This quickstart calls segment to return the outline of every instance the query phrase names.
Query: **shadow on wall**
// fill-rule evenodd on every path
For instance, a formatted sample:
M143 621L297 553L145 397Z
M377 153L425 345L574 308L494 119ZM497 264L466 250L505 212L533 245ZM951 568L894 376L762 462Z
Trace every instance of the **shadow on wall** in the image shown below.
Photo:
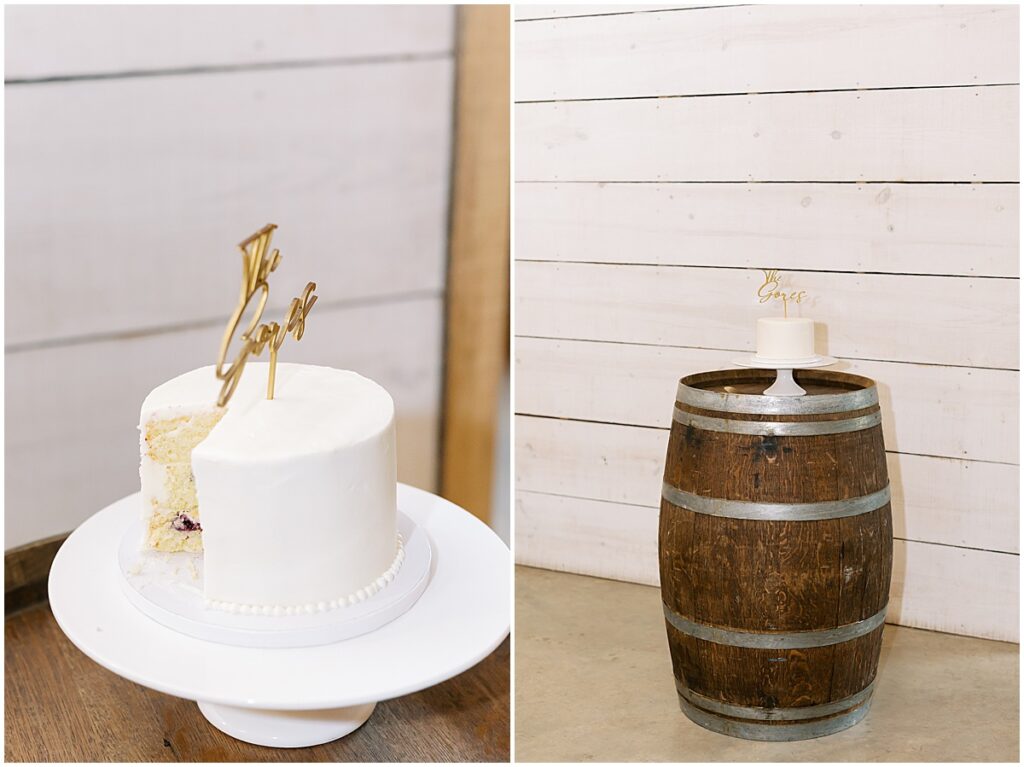
M886 460L891 492L892 531L906 530L907 526L904 489L899 461ZM879 405L881 410L883 434L887 452L896 449L895 438L896 432L890 387L886 384L876 380L875 385L878 391ZM906 557L896 556L894 540L893 570L891 575L889 601L890 608L886 620L891 623L896 623L898 616L893 614L892 605L902 605L903 589L906 582ZM827 349L827 327L822 323L815 323L816 349ZM852 365L845 360L841 360L829 369L848 373Z
M828 332L828 324L821 322L814 322L814 339L815 349L818 354L829 355Z
M904 486L899 461L887 461L891 491L891 497L892 531L907 529ZM896 555L896 546L894 541L893 571L890 583L889 610L887 614L887 622L896 622L898 617L893 614L892 605L902 605L904 584L906 583L906 557ZM882 426L887 451L896 448L894 436L896 432L894 423L895 415L891 407L892 400L890 388L887 384L876 381L883 422ZM898 589L898 593L893 593L893 588ZM891 428L886 428L888 424L892 424Z
M906 516L904 487L899 461L887 461L891 494L892 530L906 530ZM893 604L902 606L907 564L906 557L896 555L896 543L894 539L893 546L893 561L886 623L898 624L898 616L893 614ZM878 390L879 402L883 417L883 432L887 450L893 449L890 439L895 432L895 428L886 429L886 424L891 422L886 416L887 411L892 416L891 401L891 393L887 384L875 381ZM889 660L893 641L897 640L891 634L886 642L884 638L876 676L882 673Z

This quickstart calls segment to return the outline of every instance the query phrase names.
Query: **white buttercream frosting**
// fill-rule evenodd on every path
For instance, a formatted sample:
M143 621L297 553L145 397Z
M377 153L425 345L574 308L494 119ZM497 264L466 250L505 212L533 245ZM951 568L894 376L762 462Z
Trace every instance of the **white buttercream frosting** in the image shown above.
M362 602L376 594L395 579L404 561L405 552L401 534L397 536L395 556L390 567L371 583L351 594L344 595L336 599L300 604L245 604L207 599L204 601L207 607L232 613L259 614L277 617L328 611L348 607Z
M266 400L267 363L248 363L222 419L192 453L204 548L204 595L212 606L235 605L242 612L325 608L369 589L401 562L401 546L396 556L396 475L393 400L381 386L355 373L317 366L278 363L274 400ZM221 385L212 366L188 372L156 388L143 403L141 421L213 407ZM159 474L143 460L142 479L158 480Z
M814 344L814 321L807 318L792 318L770 317L772 318L758 318L756 328L756 353L759 358L766 360L795 360L815 357Z

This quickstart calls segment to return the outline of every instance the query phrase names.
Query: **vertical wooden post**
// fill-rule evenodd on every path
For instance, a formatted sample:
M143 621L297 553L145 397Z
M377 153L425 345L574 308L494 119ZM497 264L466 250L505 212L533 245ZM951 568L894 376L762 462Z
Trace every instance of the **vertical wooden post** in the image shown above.
M509 118L510 114L509 71L509 6L459 6L458 25L454 152L449 263L447 290L445 371L442 440L441 494L488 522L490 517L495 432L500 381L509 365Z

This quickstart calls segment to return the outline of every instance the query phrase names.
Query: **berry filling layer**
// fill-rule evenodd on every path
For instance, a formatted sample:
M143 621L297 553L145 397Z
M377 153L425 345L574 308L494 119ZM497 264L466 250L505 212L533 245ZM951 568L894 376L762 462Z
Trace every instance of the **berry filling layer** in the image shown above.
M184 513L180 513L171 521L171 527L175 530L182 532L202 531L200 523L194 520Z

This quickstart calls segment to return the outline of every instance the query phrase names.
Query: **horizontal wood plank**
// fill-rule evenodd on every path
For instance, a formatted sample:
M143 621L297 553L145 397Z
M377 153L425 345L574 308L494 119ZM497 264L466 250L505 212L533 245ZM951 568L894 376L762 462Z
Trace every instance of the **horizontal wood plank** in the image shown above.
M516 227L517 259L526 260L716 266L849 271L1016 277L1019 273L1019 186L1013 185L962 184L570 184L517 184Z
M659 507L669 429L654 429L524 416L515 416L516 433L515 476L517 489L557 495L651 507Z
M324 303L440 289L444 285L452 86L451 61L403 64L67 83L8 88L6 96L6 223L7 345L179 325L227 316L237 299L240 266L236 243L269 221L281 226L273 241L284 256L272 282L271 306L282 307L312 278Z
M893 576L887 622L927 629L1005 641L1019 642L1019 556L920 543L895 541L894 546Z
M397 6L151 5L82 5L78 6L13 6L6 9L5 78L14 79L89 75L179 68L242 65L447 52L452 50L454 20L451 6Z
M890 452L887 456L887 466L892 490L893 536L911 541L927 542L1007 553L1020 553L1020 470L1018 466L977 461L964 461Z
M755 295L765 276L758 270L535 262L521 261L516 264L516 331L518 335L753 351L756 318L782 312L759 304ZM808 298L797 307L801 316L813 317L817 323L817 352L841 357L936 364L1016 369L1018 365L1018 281L1010 279L975 279L947 277L802 272L783 276L783 285L807 290Z
M664 347L519 337L516 344L517 381L515 406L518 413L643 426L668 427L678 380L688 374L729 367L737 353L710 349ZM1008 463L1019 463L1018 415L1019 401L1019 374L1014 371L852 360L843 360L832 369L868 376L877 382L887 447L893 451Z
M1019 555L896 540L894 544L894 568L887 621L903 625L1007 641L1019 641L1018 595ZM516 560L521 564L658 586L658 510L654 508L546 495L522 490L517 491Z
M659 506L669 430L522 416L516 416L516 489L655 508ZM957 460L889 452L886 457L893 493L894 536L912 540L1019 554L1019 466Z
M516 498L515 555L517 564L652 585L658 585L658 510L653 508L536 493L517 486Z
M224 326L219 323L191 330L19 352L7 356L5 389L7 466L5 496L5 545L12 547L71 529L108 504L138 489L138 416L143 399L154 387L186 371L213 363ZM337 309L315 308L301 342L284 345L281 359L356 370L382 384L395 398L399 480L431 490L435 484L440 390L442 300L435 297Z
M903 87L1013 83L1019 80L1018 48L1019 10L1015 5L748 5L695 13L634 13L621 16L593 16L554 23L520 25L517 31L517 100L567 99Z
M517 3L513 7L516 21L568 18L575 18L614 14L618 15L656 11L688 10L705 7L694 5L660 5L638 4L599 5L583 4L562 4L558 5L526 4Z
M1017 86L807 93L520 104L516 110L516 179L524 181L840 181L1017 182L1019 161L1019 102Z

